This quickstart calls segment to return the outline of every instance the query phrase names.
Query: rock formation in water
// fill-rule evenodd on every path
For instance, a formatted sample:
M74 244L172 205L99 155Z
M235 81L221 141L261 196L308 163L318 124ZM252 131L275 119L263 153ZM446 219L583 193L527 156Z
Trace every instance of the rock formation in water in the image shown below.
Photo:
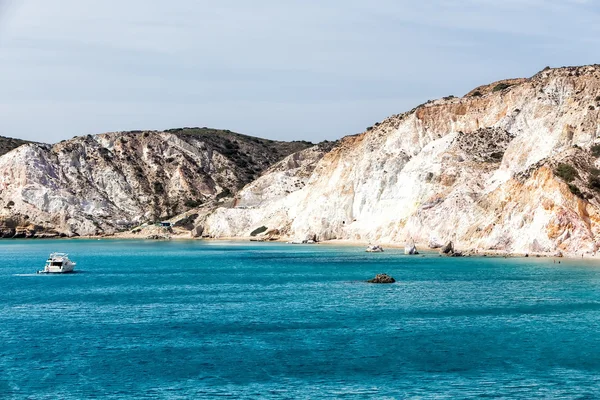
M168 218L200 205L222 201L259 176L262 171L288 155L311 146L309 142L279 142L246 136L227 131L193 128L185 128L162 132L150 131L122 132L82 136L53 145L25 144L0 157L0 237L42 237L108 234L144 223Z
M401 243L412 237L419 243L433 243L435 248L451 239L458 248L520 252L540 252L591 253L596 251L600 242L600 65L543 70L531 78L507 80L479 87L460 98L451 96L424 104L408 112L390 117L361 134L344 138L335 148L323 154L312 148L290 157L302 158L289 166L281 163L239 192L234 206L217 208L198 220L205 236L246 236L259 226L278 229L282 235L299 240L315 236L318 240L347 239L385 243Z
M405 251L404 249L405 255L418 255L419 253L417 249L416 245L412 239L411 238L410 242L405 245Z
M368 283L383 284L389 284L394 283L396 282L394 278L386 274L377 274L374 278L367 281Z

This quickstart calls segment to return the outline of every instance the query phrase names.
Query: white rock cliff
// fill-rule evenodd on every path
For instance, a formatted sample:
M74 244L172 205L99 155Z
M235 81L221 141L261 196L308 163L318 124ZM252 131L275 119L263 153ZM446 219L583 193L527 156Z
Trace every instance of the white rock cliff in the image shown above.
M341 239L404 244L407 240L434 245L452 241L457 248L527 253L532 252L595 253L600 243L600 65L542 70L530 79L513 79L482 86L459 98L451 96L427 103L405 113L392 116L363 133L313 147L301 142L282 143L233 134L212 136L200 129L155 132L117 133L81 137L54 145L24 144L0 157L0 237L111 234L128 226L181 214L170 219L197 236L220 237L246 237L258 229L295 240L318 239Z
M111 234L125 228L170 217L200 204L210 203L230 195L258 176L261 171L291 153L309 147L309 142L277 142L206 128L187 128L161 132L150 131L122 132L83 136L54 145L26 144L0 156L0 237L37 237Z
M207 236L248 236L251 231L261 226L276 229L290 238L301 239L316 236L319 240L347 239L385 243L403 243L411 238L420 243L453 241L458 248L520 252L563 252L574 254L595 252L600 242L600 201L597 156L600 150L593 147L600 139L600 65L545 70L528 79L509 80L478 88L461 98L450 97L424 104L407 113L392 116L362 134L345 138L332 150L323 156L312 159L309 178L293 166L286 171L276 169L268 171L257 181L245 187L236 197L236 206L218 209L198 221ZM556 170L574 170L573 176L557 176Z

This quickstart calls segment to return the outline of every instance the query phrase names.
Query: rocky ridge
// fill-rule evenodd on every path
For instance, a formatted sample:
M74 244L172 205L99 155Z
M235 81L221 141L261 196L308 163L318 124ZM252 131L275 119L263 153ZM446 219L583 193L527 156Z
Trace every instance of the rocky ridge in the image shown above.
M161 132L155 131L120 132L82 136L53 145L25 144L0 157L0 237L43 237L111 234L144 223L168 218L204 204L219 203L259 176L261 172L285 156L313 145L307 142L278 142L207 128L187 128Z

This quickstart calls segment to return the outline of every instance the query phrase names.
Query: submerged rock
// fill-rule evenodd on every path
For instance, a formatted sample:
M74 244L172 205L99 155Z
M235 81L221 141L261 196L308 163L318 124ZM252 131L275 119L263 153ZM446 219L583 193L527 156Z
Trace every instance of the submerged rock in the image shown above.
M368 283L385 284L395 283L396 282L394 278L386 274L377 274L375 278L372 279L367 281Z

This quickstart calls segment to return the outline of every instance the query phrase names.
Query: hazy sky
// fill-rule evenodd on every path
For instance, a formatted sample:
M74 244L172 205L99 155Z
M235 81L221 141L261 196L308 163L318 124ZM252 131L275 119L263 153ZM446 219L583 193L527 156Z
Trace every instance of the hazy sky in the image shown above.
M510 77L528 77L547 66L556 66L600 63L600 6L594 0L369 0L223 0L215 1L193 0L4 0L0 9L0 135L52 142L82 134L139 129L162 129L187 126L216 127L274 139L302 139L316 141L357 133L387 116L407 110L427 100L448 95L462 95L475 86Z

